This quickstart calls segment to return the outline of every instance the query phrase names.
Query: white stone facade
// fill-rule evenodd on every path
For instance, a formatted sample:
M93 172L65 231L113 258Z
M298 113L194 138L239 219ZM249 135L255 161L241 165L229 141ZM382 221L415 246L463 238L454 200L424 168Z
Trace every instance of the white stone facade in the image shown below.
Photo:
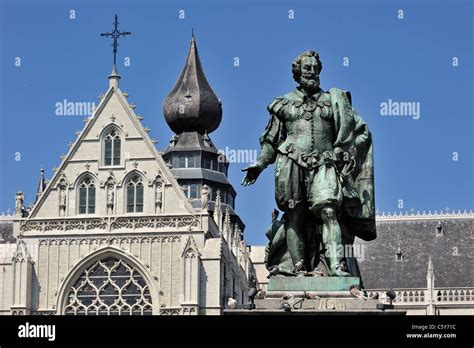
M45 189L25 219L18 213L13 218L13 234L17 243L5 241L0 246L0 314L65 314L68 310L78 314L150 314L171 315L220 314L229 297L235 297L239 304L246 302L248 289L247 278L254 270L248 255L249 249L243 241L233 242L228 230L224 231L223 222L215 220L207 211L193 208L142 125L118 84L119 76L111 75L109 88L91 117L85 121L85 126ZM117 163L106 165L105 139L112 129L120 142ZM133 178L139 181L141 191L130 194ZM93 190L81 189L86 177ZM130 298L137 301L136 305L127 302ZM108 285L101 288L98 279Z

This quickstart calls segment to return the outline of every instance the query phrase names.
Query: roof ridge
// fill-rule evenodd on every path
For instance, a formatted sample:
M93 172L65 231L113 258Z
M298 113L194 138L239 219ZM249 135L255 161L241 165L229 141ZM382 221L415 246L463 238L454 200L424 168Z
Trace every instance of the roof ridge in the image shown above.
M408 211L390 212L386 213L377 211L376 213L376 217L378 220L393 219L403 220L408 219L420 219L443 218L474 218L474 212L471 210L466 210L462 211L458 209L457 211L447 208L439 211L435 209L434 214L430 209L427 213L425 209L423 212L417 211L416 212L412 209L409 213Z

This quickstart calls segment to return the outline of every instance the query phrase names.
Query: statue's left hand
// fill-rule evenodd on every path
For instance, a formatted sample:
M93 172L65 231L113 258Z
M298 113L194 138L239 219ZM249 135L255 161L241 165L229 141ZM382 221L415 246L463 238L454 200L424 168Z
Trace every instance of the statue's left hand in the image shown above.
M358 135L355 140L355 146L357 147L361 145L361 144L365 144L369 139L369 135L365 133L361 133L363 134Z

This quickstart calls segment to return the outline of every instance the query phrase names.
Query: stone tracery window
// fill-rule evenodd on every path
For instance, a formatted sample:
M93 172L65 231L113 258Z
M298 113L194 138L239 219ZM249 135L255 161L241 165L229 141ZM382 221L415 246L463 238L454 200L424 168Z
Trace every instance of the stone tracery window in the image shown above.
M95 214L95 185L93 180L87 175L82 181L79 186L79 214Z
M136 269L125 262L115 257L109 257L98 261L84 271L71 287L68 294L68 303L65 309L65 315L152 315L152 301L149 288L142 275Z
M138 175L136 175L131 178L127 184L126 188L127 194L127 212L143 212L143 204L144 188L142 178Z
M115 129L111 129L104 137L104 166L115 166L120 165L121 141L120 137L118 133Z

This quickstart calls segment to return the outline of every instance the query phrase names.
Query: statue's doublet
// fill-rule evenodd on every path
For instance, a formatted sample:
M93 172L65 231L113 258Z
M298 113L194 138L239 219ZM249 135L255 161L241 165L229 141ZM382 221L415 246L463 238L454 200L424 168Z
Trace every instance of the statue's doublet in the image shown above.
M345 216L353 227L353 233L363 239L368 240L375 238L375 218L373 180L373 160L371 136L367 126L360 116L352 107L350 92L332 87L328 92L321 91L315 95L309 96L297 89L283 96L275 98L268 106L270 118L266 128L260 139L262 150L257 163L262 169L271 163L275 163L275 197L279 208L284 211L294 208L300 202L306 202L313 211L327 204L339 207L345 211ZM335 161L334 150L337 147L347 152L352 146L357 149L356 170L350 175L341 176Z
M301 160L302 157L310 154L315 158L320 158L324 155L332 158L333 144L335 140L335 135L334 116L332 107L330 94L321 90L319 93L308 96L297 89L281 97L275 98L267 108L274 118L271 122L268 132L270 139L264 139L270 141L280 154L284 154L291 158L304 168L309 165ZM275 134L278 129L278 134L275 138Z

